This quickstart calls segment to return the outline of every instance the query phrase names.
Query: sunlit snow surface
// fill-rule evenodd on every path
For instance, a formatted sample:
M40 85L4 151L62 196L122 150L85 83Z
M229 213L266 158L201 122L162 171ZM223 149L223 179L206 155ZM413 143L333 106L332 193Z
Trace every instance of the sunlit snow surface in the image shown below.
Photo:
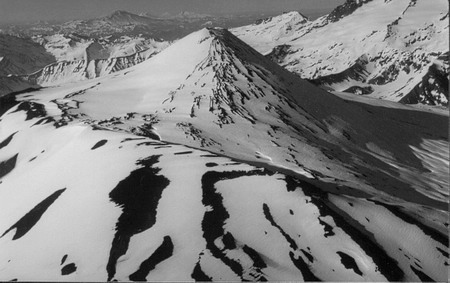
M338 91L344 91L394 101L435 105L448 105L448 92L449 12L449 3L445 0L437 0L432 2L425 0L398 0L392 1L378 0L358 1L365 4L351 11L351 3L357 1L346 1L343 10L322 17L314 21L308 21L296 12L287 13L256 24L230 29L234 34L263 54L268 56L289 70L299 74L302 78L314 80L318 85ZM446 80L433 91L425 90L425 95L417 95L418 89L424 88L428 77L435 79L434 68L439 65L445 65L444 76Z
M0 117L0 206L3 212L0 221L0 280L104 281L109 280L187 281L191 280L264 281L301 280L324 281L445 281L447 277L448 176L448 116L382 102L372 103L343 99L323 91L282 69L223 29L204 29L181 40L139 65L103 78L21 94L16 98L19 102ZM0 102L14 104L12 98Z

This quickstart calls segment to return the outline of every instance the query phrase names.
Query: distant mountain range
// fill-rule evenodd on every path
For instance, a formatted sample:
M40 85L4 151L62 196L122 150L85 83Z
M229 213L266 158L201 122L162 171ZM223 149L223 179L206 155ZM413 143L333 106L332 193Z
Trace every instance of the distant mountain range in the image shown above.
M0 60L0 96L16 91L20 91L27 88L36 88L55 85L100 77L133 66L151 57L167 47L169 43L137 36L132 37L115 35L96 38L81 36L74 34L58 34L46 36L35 36L31 38L21 38L0 34L0 42L4 45L3 56Z
M200 14L185 11L174 15L170 14L155 15L148 13L134 14L127 11L117 10L109 15L87 20L74 20L62 23L58 23L40 22L31 24L15 25L8 25L2 28L3 33L20 36L47 35L52 35L57 33L64 34L71 34L75 33L80 35L92 37L100 37L110 35L145 36L145 37L168 41L178 39L205 26L218 26L226 28L249 24L264 16L260 14L224 15L223 16Z

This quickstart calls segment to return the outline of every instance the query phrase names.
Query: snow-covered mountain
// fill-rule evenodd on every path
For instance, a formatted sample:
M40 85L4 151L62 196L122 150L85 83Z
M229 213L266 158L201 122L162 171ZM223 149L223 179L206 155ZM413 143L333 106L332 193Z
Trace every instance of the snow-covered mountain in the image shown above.
M394 1L376 0L363 1L349 0L329 14L314 21L306 21L300 14L293 12L272 18L264 22L232 29L233 33L259 51L293 72L325 88L341 92L347 92L395 101L436 105L448 105L448 87L449 69L448 65L449 39L449 3L445 0L435 0L432 5L427 0L398 0Z
M38 86L50 86L59 85L70 82L75 82L83 80L95 78L109 74L131 67L144 61L158 53L162 49L156 48L151 48L127 56L113 57L105 59L91 59L83 60L61 61L47 66L37 72L20 77L24 80Z
M115 57L121 57L130 55L153 48L161 48L166 47L169 43L162 41L157 41L151 38L147 38L142 36L123 36L113 35L97 38L86 37L75 34L55 34L46 36L39 35L31 38L34 42L38 43L44 47L46 51L54 56L57 61L67 61L86 60L107 59Z
M0 35L0 96L13 92L22 91L29 88L38 88L42 86L52 86L70 82L94 78L132 66L147 59L168 46L171 42L162 40L162 38L172 40L178 39L205 26L223 26L248 24L259 15L225 16L218 16L204 15L187 12L182 12L174 16L158 17L147 14L137 15L126 11L118 10L109 15L89 20L76 20L63 23L47 22L34 23L30 25L16 25L6 26Z
M268 54L276 47L280 44L282 44L290 37L298 35L298 29L309 22L307 18L297 11L285 13L281 15L258 20L251 25L247 26L234 28L230 30L233 33L264 55Z
M117 10L111 14L100 19L107 23L113 25L127 25L125 24L134 25L144 25L149 24L152 20L151 18L134 14L127 11L121 10ZM96 20L91 20L94 21Z
M186 20L190 20L209 19L213 19L215 16L208 14L203 14L187 11L182 11L176 14L167 13L167 12L162 14L156 17L163 18L167 18L166 19L170 18L172 19L174 18ZM155 16L148 15L151 17L155 17Z
M67 22L60 25L59 28L65 33L80 33L92 37L100 37L113 34L133 35L137 35L145 33L147 37L158 38L163 38L167 40L171 40L176 39L169 32L165 34L162 32L168 29L175 29L176 25L172 22L161 19L157 19L138 15L122 10L118 10L109 15L88 20L76 20Z
M80 281L128 280L173 281L201 280L254 281L310 280L315 281L443 281L447 278L448 214L448 114L438 114L377 100L368 104L337 97L320 89L277 65L224 29L204 29L178 41L146 61L131 68L97 79L0 98L3 114L0 119L0 205L5 213L0 222L0 279Z
M169 42L162 42L142 37L111 36L95 39L71 34L67 35L57 34L49 36L36 36L31 39L40 45L30 44L33 48L23 44L21 49L15 49L18 38L9 36L17 40L8 40L6 51L0 51L0 56L5 52L5 59L18 65L22 63L19 68L11 63L3 69L4 74L0 75L0 96L32 87L36 88L44 86L51 86L99 77L136 65L156 54L168 46ZM40 65L35 60L27 59L35 54L42 55L43 58L51 58ZM13 49L15 53L8 51ZM41 66L38 70L35 66ZM42 51L40 53L34 50Z

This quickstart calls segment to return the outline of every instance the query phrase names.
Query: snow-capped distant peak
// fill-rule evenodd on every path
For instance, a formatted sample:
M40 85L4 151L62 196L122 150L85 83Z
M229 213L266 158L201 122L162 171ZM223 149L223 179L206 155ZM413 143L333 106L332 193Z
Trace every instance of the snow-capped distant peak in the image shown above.
M327 19L331 22L335 22L351 14L364 4L372 1L374 0L347 0L345 3L337 7L328 15ZM392 0L386 0L383 2L387 3L391 1Z
M284 23L288 22L295 23L304 23L308 21L308 18L297 11L293 11L289 12L286 12L281 15L277 16L259 20L255 22L255 25L273 24L276 23Z
M137 16L137 15L124 10L117 10L115 11L108 16L109 17L120 17L133 16Z
M117 10L113 12L112 15L124 15L131 14L130 12L123 10Z
M147 20L149 20L150 19L144 16L140 16L127 11L122 10L118 10L102 19L108 22L120 24L124 23L137 24L146 24Z
M232 33L236 35L244 41L251 43L254 48L264 54L269 53L273 48L266 42L277 42L281 43L286 39L296 34L299 29L309 22L308 18L296 11L291 11L278 16L261 19L250 25L231 29Z

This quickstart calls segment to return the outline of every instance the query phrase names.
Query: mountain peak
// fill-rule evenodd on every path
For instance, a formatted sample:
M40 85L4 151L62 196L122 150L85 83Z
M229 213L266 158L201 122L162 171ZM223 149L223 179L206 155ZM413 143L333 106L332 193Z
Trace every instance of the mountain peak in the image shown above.
M119 16L132 15L136 15L125 10L117 10L113 12L109 15L110 17L115 16Z
M273 48L268 42L276 42L281 43L296 35L300 30L311 22L303 15L297 11L290 11L292 12L287 12L280 15L258 20L254 24L231 29L231 32L246 42L252 43L252 46L258 50L261 54L267 54L271 52Z
M372 1L374 0L345 0L347 1L343 4L335 8L327 17L327 18L330 22L334 22L338 21L342 18L351 14L357 9L363 5L364 4Z
M302 24L308 21L308 18L299 12L297 11L291 11L289 12L284 12L284 13L280 15L258 20L255 23L255 25L258 25L272 23L289 23L287 22L294 24Z
M139 23L146 19L146 17L143 17L124 10L117 10L112 13L104 18L104 19L115 22Z
M145 18L141 16L140 16L124 10L116 10L104 18L111 20L127 20L138 18Z
M302 19L307 20L309 19L304 15L298 11L289 11L291 12L286 12L281 15L283 17L289 17L304 20Z
M206 40L210 38L215 39L225 44L229 44L234 39L246 45L244 42L239 39L228 30L224 28L218 27L206 27L185 37L187 38L191 36L197 36L198 38L199 43L201 43Z
M241 40L228 30L223 28L217 27L206 27L198 32L200 38L199 43L212 37L213 41L211 44L216 46L216 49L218 44L225 48L229 48L233 49L233 54L242 56L246 59L252 58L256 56L258 58L262 56L242 40ZM222 59L224 57L222 53Z

